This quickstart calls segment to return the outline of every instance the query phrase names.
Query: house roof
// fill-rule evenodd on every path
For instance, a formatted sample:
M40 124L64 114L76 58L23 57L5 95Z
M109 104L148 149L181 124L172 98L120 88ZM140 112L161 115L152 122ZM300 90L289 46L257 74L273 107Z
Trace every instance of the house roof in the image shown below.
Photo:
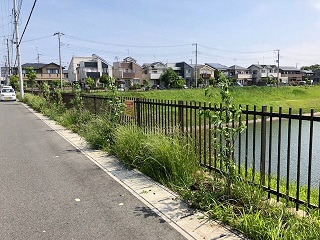
M22 64L22 66L20 67L24 68L29 67L33 67L33 69L38 70L36 69L40 69L48 65L55 65L59 67L61 65L59 65L55 63L52 62L48 64L46 63L28 63ZM62 67L63 69L65 68L63 67Z
M106 60L99 56L95 54L92 54L92 58L101 60L101 62L107 65L111 66L113 66L106 61Z
M218 70L226 70L229 68L227 66L217 63L205 63L205 65L207 65Z
M265 65L253 64L248 67L249 68L250 68L254 66L255 67L260 68L258 69L267 68L269 69L276 68L278 67L275 65Z
M264 68L260 65L256 64L253 64L248 67L248 68L255 67L259 68L260 69Z
M124 62L132 62L136 63L137 62L136 59L132 58L134 57L129 56L123 59Z
M48 64L40 63L24 63L26 64L22 64L21 68L22 66L22 68L33 67L33 69L38 69L42 68Z
M232 70L247 70L249 69L236 65L232 65L234 66L230 66L229 69Z
M195 67L191 66L192 65L185 62L179 62L175 64L184 64L190 67L190 68L194 68Z
M206 66L202 64L199 64L198 66L197 64L197 69L200 69ZM193 66L194 69L196 67L195 63Z
M313 74L313 71L309 70L301 70L301 72L308 74Z
M287 66L280 66L279 69L285 71L300 71L300 69L296 68L297 67Z
M145 63L141 66L144 68L150 67L154 68L155 66L159 64L165 67L166 65L163 63L159 61L160 62L149 63Z
M261 65L262 67L269 68L276 68L278 66L274 65Z

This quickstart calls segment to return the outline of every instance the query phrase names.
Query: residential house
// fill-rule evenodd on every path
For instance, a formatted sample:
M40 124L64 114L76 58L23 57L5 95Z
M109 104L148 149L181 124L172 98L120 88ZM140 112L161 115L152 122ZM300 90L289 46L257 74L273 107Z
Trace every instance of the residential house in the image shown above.
M156 62L152 63L144 63L142 66L142 78L143 82L145 80L149 82L150 86L155 85L165 85L165 84L160 82L161 75L165 72L167 68L166 64L165 64L161 62Z
M113 65L113 75L117 80L118 84L123 86L123 87L127 88L133 84L134 83L138 83L142 84L142 68L133 57L127 57L120 62L114 62Z
M190 65L185 62L179 62L177 63L167 63L166 66L167 68L171 68L176 72L179 77L185 80L185 86L186 84L189 88L192 84L192 83L194 80L193 76L194 72L194 68Z
M28 79L26 73L26 68L31 67L33 68L36 74L36 83L39 84L44 83L44 82L50 85L54 80L60 80L60 65L57 64L52 62L48 64L44 63L27 63L22 65L22 75L23 81L27 81ZM62 77L62 80L65 81L63 73L61 73ZM64 69L63 66L62 69Z
M198 79L199 80L201 77L204 81L203 85L209 85L209 80L210 78L214 78L215 74L215 69L209 65L205 64L206 65L197 65L195 68L195 74L197 79L197 83L199 83Z
M249 70L252 75L252 80L251 84L248 80L248 85L258 85L262 85L267 84L267 79L269 79L276 80L278 76L285 84L287 82L287 78L283 78L281 77L281 73L278 73L278 69L276 65L264 65L254 64L248 67Z
M312 83L319 84L320 82L320 69L317 69L317 71L316 69L310 79L314 82Z
M310 70L301 70L302 77L302 81L312 80L312 76L314 75L314 72Z
M302 75L301 70L295 67L279 67L279 71L280 71L282 77L287 77L288 79L288 84L295 85L297 85L299 81L302 81Z
M69 65L68 72L69 81L72 82L79 82L84 85L85 83L86 78L92 78L95 82L97 85L99 81L99 78L104 74L113 77L113 74L112 67L107 61L100 57L94 54L90 57L72 57L71 61Z
M215 78L219 77L217 76L217 72L219 71L227 77L229 76L229 67L226 66L218 63L205 63L205 65L207 65L211 67L215 70Z
M177 62L179 63L175 63L175 67L177 68L176 73L177 71L178 76L184 79L185 79L185 84L189 87L191 87L192 83L194 80L193 75L194 77L193 71L194 73L194 68L190 65L185 62Z
M70 62L68 69L68 78L69 82L73 83L74 82L79 82L79 72L80 62L83 62L92 60L92 57L77 57L73 56Z
M229 77L233 78L236 81L244 85L250 85L248 84L252 82L252 75L249 69L236 65L234 65L229 67Z

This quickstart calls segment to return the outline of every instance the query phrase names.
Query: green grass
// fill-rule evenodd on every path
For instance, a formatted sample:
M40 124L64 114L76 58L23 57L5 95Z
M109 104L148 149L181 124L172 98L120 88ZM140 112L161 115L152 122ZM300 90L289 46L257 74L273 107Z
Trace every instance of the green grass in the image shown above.
M311 107L317 112L320 111L320 86L316 86L303 86L281 87L259 87L255 86L249 87L236 87L230 88L230 90L234 100L233 102L237 105L241 104L244 108L247 104L251 110L255 104L258 110L263 106L273 107L274 111L278 111L279 106L283 108L283 112L288 112L288 108L292 108L294 113L298 113L300 107L306 112L310 112ZM119 96L128 97L152 99L165 100L179 100L191 102L191 101L202 102L220 103L221 96L220 95L220 89L216 88L214 91L215 93L213 98L206 97L204 89L192 89L170 90L135 91L121 92L120 91ZM107 96L108 92L102 92L93 94L97 95L103 95Z

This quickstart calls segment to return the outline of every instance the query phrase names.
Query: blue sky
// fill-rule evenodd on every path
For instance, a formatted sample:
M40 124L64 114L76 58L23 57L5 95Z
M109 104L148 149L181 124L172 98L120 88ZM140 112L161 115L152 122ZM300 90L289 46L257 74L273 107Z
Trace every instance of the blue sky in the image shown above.
M276 49L280 49L280 66L302 66L320 63L320 0L197 0L163 0L159 1L149 0L96 0L92 1L74 0L38 0L21 43L21 53L22 63L31 62L37 62L37 55L42 63L59 62L58 45L58 37L52 35L58 31L64 34L61 38L62 46L62 66L68 66L72 56L89 56L97 54L111 63L118 59L123 59L129 55L135 58L139 64L161 61L165 63L183 61L195 64L195 42L198 47L198 64L209 63L218 63L229 66L236 64L245 67L255 64L276 64ZM0 0L0 31L1 51L0 65L4 65L4 57L6 53L5 39L12 35L12 0ZM20 37L30 13L34 0L22 0L19 24Z

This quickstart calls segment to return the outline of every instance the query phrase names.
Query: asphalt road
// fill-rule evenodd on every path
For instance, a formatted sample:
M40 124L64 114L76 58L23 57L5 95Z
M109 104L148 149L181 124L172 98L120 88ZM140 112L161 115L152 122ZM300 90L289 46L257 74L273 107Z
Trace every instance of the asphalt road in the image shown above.
M20 103L16 102L0 102L0 239L5 240L15 239L19 240L56 239L84 239L88 240L99 239L121 240L138 239L185 239L184 237L119 184L77 150L69 143L40 120Z

